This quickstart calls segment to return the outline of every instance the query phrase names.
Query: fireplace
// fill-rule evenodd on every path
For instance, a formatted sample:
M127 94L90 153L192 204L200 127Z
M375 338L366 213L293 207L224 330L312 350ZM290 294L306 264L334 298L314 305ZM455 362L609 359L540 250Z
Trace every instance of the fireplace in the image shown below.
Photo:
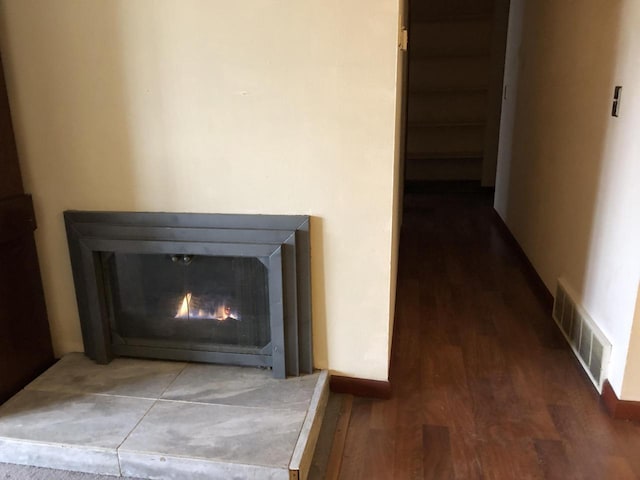
M313 369L311 335L309 219L305 216L148 213L67 211L64 215L82 331L85 353L99 363L107 363L116 356L125 356L207 362L272 368L274 377L311 373Z

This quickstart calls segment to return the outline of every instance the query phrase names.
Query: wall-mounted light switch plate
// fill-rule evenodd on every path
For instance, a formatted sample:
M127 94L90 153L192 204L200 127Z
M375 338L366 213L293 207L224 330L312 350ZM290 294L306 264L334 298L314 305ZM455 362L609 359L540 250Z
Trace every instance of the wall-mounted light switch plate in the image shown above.
M620 103L622 86L616 86L614 90L614 95L612 109L612 116L614 117L619 117Z

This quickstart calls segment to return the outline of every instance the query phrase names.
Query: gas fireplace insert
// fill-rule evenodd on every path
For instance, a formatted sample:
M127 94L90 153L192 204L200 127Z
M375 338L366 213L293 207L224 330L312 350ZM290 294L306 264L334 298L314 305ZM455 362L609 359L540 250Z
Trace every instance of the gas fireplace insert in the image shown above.
M99 363L107 363L115 356L127 356L244 365L272 368L274 376L280 378L312 372L309 220L308 216L66 211L64 215L82 331L85 353Z

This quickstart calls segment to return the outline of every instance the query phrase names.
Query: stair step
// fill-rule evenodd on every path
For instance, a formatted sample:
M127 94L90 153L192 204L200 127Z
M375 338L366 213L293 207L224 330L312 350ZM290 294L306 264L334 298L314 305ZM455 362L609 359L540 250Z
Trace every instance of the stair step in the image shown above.
M437 14L433 14L425 16L417 16L413 18L411 25L441 23L453 23L457 24L464 23L462 24L473 23L491 23L493 19L494 15L493 11L482 11L484 12L472 13L444 14L439 15ZM411 13L420 12L420 9L417 9Z
M407 160L414 162L426 162L443 160L462 161L469 159L478 159L483 157L483 151L456 151L458 152L439 153L429 152L407 153Z
M482 175L482 157L466 157L453 159L449 158L435 158L428 161L407 161L405 177L407 181L457 181L480 180Z
M488 85L490 65L485 57L466 57L462 58L435 58L415 60L411 63L409 71L409 91L418 90L448 89L484 88Z
M410 58L419 58L431 55L458 55L481 54L488 55L491 50L492 20L487 20L450 23L416 22L412 23L410 30L409 51Z
M424 157L428 158L439 157L454 157L469 156L468 152L482 152L484 148L485 125L461 126L443 126L434 128L430 126L426 127L413 126L407 129L407 142L406 150L408 158Z
M409 91L410 96L435 96L452 95L481 94L486 95L488 89L486 86L466 87L437 87L424 89L420 89Z
M412 24L421 23L463 23L487 21L490 22L493 18L494 14L493 9L479 9L474 12L444 12L430 11L417 4L411 6L411 14Z
M482 152L484 148L484 140L485 128L423 128L421 129L412 129L407 131L407 145L406 149L409 157L415 157L416 153L430 152L432 156L459 156L458 153L463 152Z
M443 129L448 128L452 129L463 128L480 128L484 129L486 123L482 121L466 121L432 122L427 121L423 122L417 121L411 121L407 124L409 129Z
M432 51L428 52L422 53L411 58L411 60L416 61L434 59L474 59L478 58L488 62L490 59L490 54L487 52L482 51L482 52L465 51L451 52Z
M409 92L408 109L408 119L410 124L415 123L475 123L484 122L486 114L486 91L460 91L442 92L435 94L431 93Z

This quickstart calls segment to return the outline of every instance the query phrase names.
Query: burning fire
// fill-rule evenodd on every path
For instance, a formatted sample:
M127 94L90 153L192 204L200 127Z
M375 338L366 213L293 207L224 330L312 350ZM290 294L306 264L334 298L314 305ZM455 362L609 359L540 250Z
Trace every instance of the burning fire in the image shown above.
M226 302L214 302L214 306L210 309L206 308L199 308L198 298L193 296L191 292L187 292L180 302L177 312L174 318L181 319L212 319L222 321L229 319L237 320L238 316Z
M176 315L175 314L175 318L188 318L189 316L189 305L191 301L192 295L190 292L185 295L183 299Z

